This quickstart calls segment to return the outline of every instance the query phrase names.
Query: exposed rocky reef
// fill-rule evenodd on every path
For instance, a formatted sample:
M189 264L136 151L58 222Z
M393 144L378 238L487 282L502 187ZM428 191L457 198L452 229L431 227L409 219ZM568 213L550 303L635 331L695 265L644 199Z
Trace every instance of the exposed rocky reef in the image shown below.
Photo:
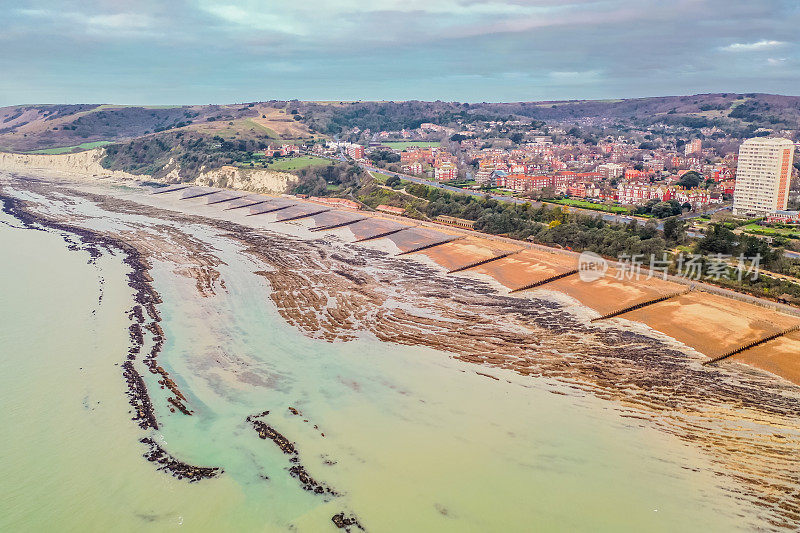
M148 446L148 450L143 456L149 461L158 464L158 470L167 472L179 479L186 479L190 482L196 482L204 479L216 477L224 471L220 468L216 467L202 467L190 465L175 458L168 453L151 438L145 437L139 441Z
M289 462L292 463L288 470L291 476L298 479L303 489L318 494L327 494L333 496L338 496L338 493L324 484L314 479L300 462L300 455L295 444L275 429L260 419L266 417L270 411L265 411L259 414L248 416L245 420L250 423L261 439L270 440L285 454L290 455Z
M161 374L160 382L168 387L175 395L167 400L174 408L187 415L192 414L185 404L186 398L163 368L154 363L163 345L163 331L159 324L161 318L156 307L162 300L152 285L152 279L148 272L150 266L143 254L134 246L120 239L78 226L61 222L27 209L24 201L4 194L0 188L0 200L3 212L16 218L28 229L43 229L60 233L71 250L82 250L89 253L90 262L96 261L103 253L122 252L124 264L129 265L128 284L134 291L134 305L127 315L131 321L129 328L130 345L126 358L121 364L123 376L127 385L126 394L133 409L133 419L141 429L157 430L159 426L151 399L144 379L134 366L134 362L145 344L143 328L153 333L153 346L144 361L152 373ZM193 481L218 475L222 470L215 467L194 467L174 459L147 437L140 441L151 447L145 456L149 461L161 464L160 470L164 470L181 479L186 478Z

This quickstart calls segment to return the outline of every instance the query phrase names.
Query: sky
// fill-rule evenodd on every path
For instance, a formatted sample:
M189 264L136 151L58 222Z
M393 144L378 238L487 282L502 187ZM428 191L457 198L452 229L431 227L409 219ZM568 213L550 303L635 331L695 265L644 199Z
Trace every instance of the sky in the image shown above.
M274 99L327 100L433 100L483 102L622 98L716 92L759 92L800 95L800 0L400 0L221 0L102 0L0 0L0 106L30 103L190 104L250 102Z

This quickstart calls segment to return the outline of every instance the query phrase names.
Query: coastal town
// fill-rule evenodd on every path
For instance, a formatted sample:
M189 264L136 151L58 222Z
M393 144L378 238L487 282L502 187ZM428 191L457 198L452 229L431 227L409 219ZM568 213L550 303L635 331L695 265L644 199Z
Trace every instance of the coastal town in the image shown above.
M382 132L372 136L381 139L401 138L405 141L371 141L366 145L348 142L332 142L305 147L313 154L331 156L343 155L356 162L412 177L450 184L464 189L558 203L599 211L614 211L613 206L626 206L632 215L651 216L656 205L670 202L679 206L679 213L691 212L698 215L713 209L729 209L735 196L738 157L737 144L712 142L705 146L701 138L670 140L644 132L635 132L651 140L638 143L628 137L608 138L596 143L582 143L578 132L557 128L534 130L524 136L528 141L489 142L485 139L472 138L469 130L462 132L432 124L423 124L416 131ZM765 222L800 223L800 187L797 182L798 170L792 166L795 145L789 141L791 152L785 181L781 190L782 201L772 210L756 210L742 215L762 216ZM301 148L295 145L285 145L272 150L275 155L301 154ZM715 138L714 128L690 133ZM371 135L357 130L352 135Z

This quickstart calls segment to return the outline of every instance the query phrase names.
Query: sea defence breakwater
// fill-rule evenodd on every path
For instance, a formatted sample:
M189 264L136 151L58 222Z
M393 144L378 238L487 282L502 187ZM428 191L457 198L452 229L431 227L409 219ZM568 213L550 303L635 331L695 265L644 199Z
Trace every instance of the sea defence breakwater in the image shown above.
M800 513L794 494L799 483L794 460L798 447L796 386L725 359L715 366L700 364L726 352L727 346L699 355L632 320L590 320L629 309L619 317L669 304L691 308L707 294L669 280L616 280L612 274L591 284L578 280L573 254L399 218L345 210L294 198L259 195L231 198L228 191L181 186L151 191L146 188L11 180L6 194L23 199L26 209L77 226L102 227L104 232L135 247L144 259L196 284L198 299L186 300L202 322L213 327L216 307L232 282L249 276L263 279L269 288L258 295L271 302L284 322L310 339L344 347L368 335L388 345L425 346L470 364L461 370L503 388L508 384L494 369L565 384L566 390L584 391L621 410L633 426L643 425L674 435L709 455L719 479L736 480L732 495L763 506L763 519L777 529L795 522ZM351 487L324 473L305 444L301 446L304 472L289 473L292 487L322 479L342 495ZM240 424L257 409L271 408L264 439L293 443L299 433L276 416L275 405L265 402L241 417ZM794 315L715 294L726 312L741 303L755 316L766 310L790 324ZM190 423L199 416L161 410L159 424ZM201 412L203 399L182 386L188 412ZM756 334L742 337L745 343L783 331L755 323ZM248 260L240 276L233 276L225 264L235 264L240 257ZM238 428L258 439L265 428L260 425ZM368 528L369 509L351 507ZM195 366L176 373L174 366L169 373L177 381ZM341 376L354 391L364 386ZM703 305L704 322L716 320ZM266 453L275 446L261 441ZM374 362L366 357L360 359L368 367ZM197 463L224 466L210 460ZM164 397L152 401L163 407Z

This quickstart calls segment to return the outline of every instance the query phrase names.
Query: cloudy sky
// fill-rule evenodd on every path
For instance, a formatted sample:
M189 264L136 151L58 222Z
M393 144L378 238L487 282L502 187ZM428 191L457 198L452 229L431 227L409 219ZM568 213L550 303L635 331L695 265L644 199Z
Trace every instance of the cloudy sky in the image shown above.
M800 95L800 1L794 0L331 0L172 0L0 1L0 104L97 102L166 104L181 103L219 103L291 98L325 100L356 99L498 101L587 98L610 98L719 92L767 92Z

